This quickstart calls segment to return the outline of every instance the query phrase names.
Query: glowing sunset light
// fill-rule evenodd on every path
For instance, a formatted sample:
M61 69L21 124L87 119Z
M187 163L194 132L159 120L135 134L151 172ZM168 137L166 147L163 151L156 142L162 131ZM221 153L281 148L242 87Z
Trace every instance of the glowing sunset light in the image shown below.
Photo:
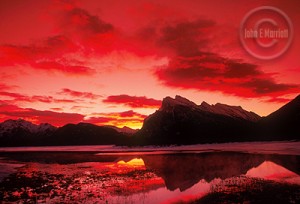
M127 126L136 129L141 127L145 118L159 108L163 97L181 95L198 104L204 101L210 104L221 103L239 106L263 116L269 114L300 93L300 73L298 56L300 52L299 27L296 23L300 16L296 6L297 2L289 3L273 0L251 1L242 4L238 2L229 4L225 1L219 1L220 8L216 8L215 3L207 0L193 1L122 1L72 0L19 1L1 0L0 6L0 121L22 118L37 124L42 123L49 123L56 126L62 126L66 124L84 122L99 125ZM248 54L239 41L238 33L241 21L249 10L269 3L284 11L292 21L294 29L294 38L290 47L285 54L274 60L259 60Z
M145 165L144 161L142 160L144 159L135 158L131 160L127 162L126 162L122 160L118 162L117 163L117 164L122 165L136 167L144 167Z

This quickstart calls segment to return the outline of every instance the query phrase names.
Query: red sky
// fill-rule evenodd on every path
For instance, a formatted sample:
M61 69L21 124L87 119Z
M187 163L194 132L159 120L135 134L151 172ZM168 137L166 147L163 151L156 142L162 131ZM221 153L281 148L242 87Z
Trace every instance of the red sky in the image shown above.
M295 0L285 2L277 0L245 1L206 0L188 1L171 0L157 1L133 0L119 1L77 0L26 0L0 0L0 121L22 118L37 123L47 122L59 126L69 123L88 122L100 125L115 125L121 127L125 125L139 129L144 118L159 108L162 99L167 96L181 95L199 104L203 101L213 104L218 102L234 105L241 105L244 109L252 111L264 116L274 111L299 94L300 68L299 60L300 46L299 2ZM243 18L250 10L263 5L274 6L284 11L291 19L294 29L294 36L291 46L285 54L274 60L259 60L249 55L240 44L239 37L239 27Z

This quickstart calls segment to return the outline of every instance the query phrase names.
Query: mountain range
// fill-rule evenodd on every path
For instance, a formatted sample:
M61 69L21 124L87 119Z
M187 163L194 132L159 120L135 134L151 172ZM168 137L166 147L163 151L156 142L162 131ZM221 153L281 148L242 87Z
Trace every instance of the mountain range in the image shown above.
M238 106L231 106L223 104L210 105L205 102L198 105L180 96L176 96L175 99L167 97L163 100L161 108L144 120L143 128L134 135L133 143L138 144L187 144L210 143L236 142L251 141L264 141L287 140L300 140L300 130L297 126L300 122L300 95L288 103L278 110L265 117L261 117L255 113L247 111Z
M164 98L161 106L157 111L146 118L141 129L137 131L126 127L122 128L118 128L111 126L99 126L86 123L70 124L57 128L49 124L44 124L36 125L22 119L16 120L8 120L0 123L0 146L62 145L99 145L103 144L130 145L156 145L214 143L253 141L300 140L300 129L297 124L300 124L300 95L288 103L278 110L265 117L261 117L255 113L247 111L239 106L234 106L218 103L213 105L203 102L199 105L185 98L178 96L174 98L168 97Z

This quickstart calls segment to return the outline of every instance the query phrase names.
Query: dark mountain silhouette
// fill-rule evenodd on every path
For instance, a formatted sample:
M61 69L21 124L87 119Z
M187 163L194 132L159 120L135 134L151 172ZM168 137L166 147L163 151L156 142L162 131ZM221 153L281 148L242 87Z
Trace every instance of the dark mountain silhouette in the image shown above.
M119 132L124 134L131 135L137 132L139 130L137 129L133 129L129 127L125 126L124 126L121 128L109 125L104 126L110 128L114 129Z
M52 126L48 124L35 125L29 122L20 119L18 120L8 120L0 124L0 146L34 146L39 145L43 146L48 145L87 145L116 144L123 143L128 139L128 134L123 134L112 128L107 127L103 127L91 124L86 123L72 124L68 124L62 127L58 128Z
M123 142L127 137L123 134L112 128L107 127L103 127L91 124L85 123L80 123L78 124L69 124L57 129L54 134L47 138L45 142L50 145L92 145L90 144L97 145L118 144Z
M257 114L243 110L241 107L232 106L220 104L210 105L204 102L200 106L186 99L176 95L175 99L167 97L163 100L161 108L144 120L143 128L135 135L134 140L139 144L185 144L206 143L221 142L244 141L252 141L256 139L251 136L256 128L256 122L261 119Z
M167 97L163 100L161 108L144 120L143 128L134 135L132 142L135 144L184 144L210 143L236 142L253 141L298 140L300 139L300 130L297 126L300 122L300 96L299 96L278 110L263 119L255 113L246 111L239 106L231 106L222 104L210 105L204 101L200 106L178 95L174 99Z
M278 110L272 113L266 117L259 121L259 135L266 140L300 140L300 126L299 128L300 122L300 95L296 97L296 98L285 105Z
M161 108L144 120L143 128L136 132L128 128L119 129L115 127L103 126L103 127L86 123L70 124L57 128L49 124L36 125L23 120L8 120L0 124L0 146L7 146L51 145L97 145L106 144L129 145L156 145L214 143L256 141L300 140L300 129L297 124L300 124L300 95L278 110L266 117L262 118L256 114L245 110L238 106L231 106L223 104L210 105L204 102L200 105L197 105L191 101L180 96L176 96L175 99L167 97L163 100Z
M17 119L19 120L7 120L2 123L0 123L0 146L18 146L39 145L46 138L53 135L57 128L49 124L45 123L38 125L36 125L22 119Z

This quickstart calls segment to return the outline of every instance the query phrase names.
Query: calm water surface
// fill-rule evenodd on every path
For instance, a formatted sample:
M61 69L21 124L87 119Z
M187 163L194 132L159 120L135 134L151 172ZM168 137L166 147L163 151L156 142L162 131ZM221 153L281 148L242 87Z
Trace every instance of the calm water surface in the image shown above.
M275 199L282 203L300 203L300 168L299 143L254 143L248 144L206 145L178 147L164 147L130 148L107 146L60 147L18 148L0 148L0 199L2 203L16 202L20 203L149 203L265 203Z

